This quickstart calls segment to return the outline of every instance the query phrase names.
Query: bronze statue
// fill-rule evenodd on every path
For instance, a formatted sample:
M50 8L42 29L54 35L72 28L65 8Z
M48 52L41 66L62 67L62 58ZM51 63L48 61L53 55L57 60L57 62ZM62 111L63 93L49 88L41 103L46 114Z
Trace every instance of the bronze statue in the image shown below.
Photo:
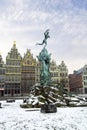
M50 38L49 33L49 29L47 29L44 33L44 38L42 42L43 43L38 43L35 45L41 45L45 44L44 47L45 48L47 44L47 39Z
M50 38L49 33L49 29L47 29L44 34L45 35L44 39L42 43L38 43L37 45L41 45L45 44L42 50L39 54L39 56L37 56L37 57L41 64L41 68L40 81L41 85L45 86L49 84L50 82L50 77L51 79L49 69L50 66L51 54L48 54L48 52L46 48L45 48L47 44L47 39Z

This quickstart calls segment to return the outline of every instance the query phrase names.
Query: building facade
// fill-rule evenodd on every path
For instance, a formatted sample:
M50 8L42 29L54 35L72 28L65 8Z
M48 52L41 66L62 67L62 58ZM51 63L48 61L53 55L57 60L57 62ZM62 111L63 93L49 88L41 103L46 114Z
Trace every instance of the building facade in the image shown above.
M74 71L74 73L69 75L69 82L70 92L79 94L80 93L87 94L87 65L84 66L84 67L76 71Z
M27 49L26 54L25 52L23 59L21 56L16 47L16 43L15 40L11 49L8 53L6 57L6 63L5 65L2 59L2 57L0 54L0 96L14 96L27 95L29 94L31 90L33 85L40 83L40 77L41 65L38 60L37 62L36 60L33 56L33 55L29 49ZM60 65L57 65L55 61L53 59L50 65L50 66L51 79L53 83L58 85L62 81L63 81L65 89L69 90L68 89L68 70L63 60ZM87 82L84 82L84 86L86 83ZM87 77L83 77L84 79Z
M22 60L22 64L21 68L22 66L21 71L21 94L23 95L28 94L28 96L31 90L33 85L35 85L35 76L36 72L35 74L36 64L36 59L33 58L33 53L32 55L30 51L28 48L26 54L24 54L24 56Z
M5 72L6 70L5 65L2 58L1 53L0 56L0 96L4 96L5 86Z
M69 84L70 92L75 94L82 93L83 84L82 83L82 74L80 72L79 74L73 73L75 74L70 74L69 77Z
M54 84L58 84L60 82L59 79L59 72L58 67L55 61L53 59L50 65L50 70L51 76L51 80Z
M10 53L9 51L6 57L6 66L5 81L5 96L13 96L20 95L21 89L21 61L22 59L20 53L19 53L17 48L16 47L16 43L15 40L13 46L10 51Z
M69 91L69 84L68 71L67 67L64 62L65 61L61 61L61 63L58 67L59 71L59 79L60 83L62 83L65 89Z
M83 93L87 94L87 65L86 65L83 67L82 78L83 90L82 89Z
M58 84L62 83L64 87L64 89L65 89L69 91L69 83L68 74L68 70L63 60L60 65L57 65L55 61L52 60L50 67L51 76L51 80L56 84Z

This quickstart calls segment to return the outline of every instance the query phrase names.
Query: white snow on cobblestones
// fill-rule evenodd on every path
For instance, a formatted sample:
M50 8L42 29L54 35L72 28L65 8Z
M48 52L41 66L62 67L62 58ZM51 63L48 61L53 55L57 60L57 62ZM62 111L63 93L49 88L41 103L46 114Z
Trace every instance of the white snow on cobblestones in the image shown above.
M21 105L23 101L21 100L17 100L13 103L8 103L5 101L0 101L2 104L2 108L0 108L0 130L87 130L87 107L83 107L65 108L59 108L57 109L57 113L42 114L39 110L41 109L35 109L39 111L28 111L26 110L32 110L30 109L24 109L20 108L20 103Z

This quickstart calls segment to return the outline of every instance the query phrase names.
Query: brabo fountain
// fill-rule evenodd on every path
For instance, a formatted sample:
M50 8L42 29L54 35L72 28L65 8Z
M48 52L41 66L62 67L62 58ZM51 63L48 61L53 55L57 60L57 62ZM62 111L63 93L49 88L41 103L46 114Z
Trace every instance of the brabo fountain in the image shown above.
M46 113L56 112L57 110L56 106L52 103L49 102L48 98L49 92L50 94L50 89L49 88L51 84L51 75L49 70L51 57L51 54L48 54L48 52L46 48L47 44L47 39L50 38L49 33L49 29L47 29L44 34L44 38L42 42L43 43L38 43L35 45L43 45L43 48L39 54L39 56L37 56L38 59L41 64L40 79L40 87L42 88L43 94L46 100L44 104L44 105L41 106L41 112Z
M29 94L29 98L25 100L26 102L27 103L23 102L23 104L20 104L20 107L25 108L41 108L41 112L44 113L52 113L57 112L57 107L65 107L69 106L68 107L87 106L87 101L84 100L83 104L82 102L82 98L80 101L80 98L75 96L75 98L73 98L73 96L69 93L65 91L64 92L64 88L62 84L59 84L56 86L52 83L51 78L50 70L51 54L49 54L46 48L47 44L47 39L50 38L49 34L49 30L46 30L44 34L44 38L42 42L43 43L37 43L37 45L39 45L43 46L42 50L41 51L37 57L39 61L41 66L40 75L40 82L39 84L35 84L32 88L31 92ZM80 102L81 100L81 104Z

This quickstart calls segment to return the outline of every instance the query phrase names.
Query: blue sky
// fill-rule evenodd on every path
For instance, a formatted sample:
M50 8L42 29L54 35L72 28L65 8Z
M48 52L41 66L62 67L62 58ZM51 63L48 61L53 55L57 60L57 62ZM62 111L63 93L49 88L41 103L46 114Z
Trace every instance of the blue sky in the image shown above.
M5 62L5 58L7 54L10 50L13 45L13 41L16 41L16 45L18 49L22 56L26 51L27 48L31 49L32 54L33 52L34 58L39 53L42 48L40 45L40 47L35 45L38 42L42 42L44 35L43 35L45 30L49 28L50 30L50 39L48 39L48 43L47 48L50 54L51 52L52 54L52 59L53 59L57 62L58 66L62 60L64 60L67 67L68 67L69 73L72 73L73 71L78 69L82 67L86 64L87 64L87 0L0 0L0 42L1 48L0 46L0 51Z

